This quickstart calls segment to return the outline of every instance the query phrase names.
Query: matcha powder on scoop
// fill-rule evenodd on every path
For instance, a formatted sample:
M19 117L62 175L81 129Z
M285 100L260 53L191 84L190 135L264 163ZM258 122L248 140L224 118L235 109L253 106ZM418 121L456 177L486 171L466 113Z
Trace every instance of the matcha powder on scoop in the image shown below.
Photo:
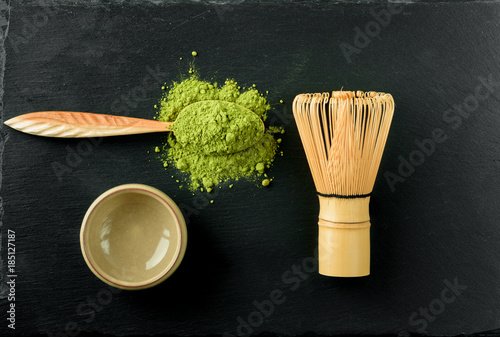
M270 182L265 171L271 167L279 146L273 134L285 132L282 128L270 127L263 133L261 120L266 121L267 113L271 108L265 97L253 87L244 90L233 80L226 80L224 85L220 87L215 83L200 80L195 72L194 74L180 82L174 82L169 88L165 87L166 92L159 105L157 120L174 123L182 110L183 118L173 125L174 133L170 133L166 141L156 149L165 167L173 166L189 176L187 184L191 190L203 188L210 192L213 187L224 181L246 178L260 182L267 180L263 185L267 186Z

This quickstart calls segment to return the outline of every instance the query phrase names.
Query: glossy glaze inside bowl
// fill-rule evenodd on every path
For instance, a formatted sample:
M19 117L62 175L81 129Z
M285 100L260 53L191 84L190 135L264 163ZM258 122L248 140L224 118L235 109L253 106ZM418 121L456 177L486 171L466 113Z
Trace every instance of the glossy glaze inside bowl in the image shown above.
M125 188L114 191L97 199L88 211L83 223L81 236L83 253L88 265L94 273L106 283L123 288L142 288L154 285L160 281L176 268L183 253L182 236L186 234L182 231L183 219L177 207L172 207L171 200L165 200L166 196L157 194L152 191L140 188L129 189Z

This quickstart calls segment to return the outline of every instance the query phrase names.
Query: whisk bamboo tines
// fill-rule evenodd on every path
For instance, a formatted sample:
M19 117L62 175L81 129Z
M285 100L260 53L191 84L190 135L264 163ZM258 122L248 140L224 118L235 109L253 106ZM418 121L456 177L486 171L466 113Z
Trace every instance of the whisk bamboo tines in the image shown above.
M319 257L319 271L322 275L345 277L367 276L370 272L370 229L369 202L394 112L394 101L390 94L375 92L335 91L331 93L301 94L296 97L293 103L293 112L320 201L318 253Z

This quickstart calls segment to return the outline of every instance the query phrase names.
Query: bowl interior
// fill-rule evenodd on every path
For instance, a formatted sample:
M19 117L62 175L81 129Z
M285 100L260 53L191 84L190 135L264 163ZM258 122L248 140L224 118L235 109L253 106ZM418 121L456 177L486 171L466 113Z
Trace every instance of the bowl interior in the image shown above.
M156 281L169 271L179 254L180 246L180 234L179 220L171 206L164 200L153 193L137 189L114 192L98 202L90 212L86 222L83 236L85 251L89 262L97 273L110 282L124 286L141 286Z

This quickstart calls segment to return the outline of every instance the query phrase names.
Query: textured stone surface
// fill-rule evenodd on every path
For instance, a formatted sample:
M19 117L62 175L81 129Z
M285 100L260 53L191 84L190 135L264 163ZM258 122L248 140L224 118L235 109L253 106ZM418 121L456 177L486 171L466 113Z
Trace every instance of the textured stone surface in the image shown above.
M92 332L121 336L142 334L161 335L253 334L266 333L297 335L312 332L322 335L427 332L432 335L452 335L492 330L500 327L499 203L500 141L500 3L409 3L393 9L392 17L373 15L390 9L387 5L336 3L298 4L228 4L182 3L86 4L56 5L44 2L27 5L17 1L1 6L3 36L7 34L0 64L4 61L2 120L27 112L43 110L71 110L152 118L162 82L175 80L185 70L193 49L199 52L195 62L203 77L221 80L230 77L268 92L274 107L270 122L287 127L282 143L283 157L278 157L271 172L274 182L266 189L241 181L211 197L213 205L201 196L180 189L153 154L160 135L129 136L90 141L39 138L1 127L2 163L1 186L2 208L0 335L70 334ZM313 183L291 113L291 102L297 93L339 90L389 91L395 98L396 112L371 202L372 230L372 275L357 279L326 278L317 274L315 263L318 204ZM78 238L81 220L92 201L103 191L122 183L145 183L163 190L183 208L192 210L188 218L189 241L185 260L173 277L158 287L146 291L113 293L90 272L81 256ZM10 228L16 232L16 331L7 328L7 232Z

